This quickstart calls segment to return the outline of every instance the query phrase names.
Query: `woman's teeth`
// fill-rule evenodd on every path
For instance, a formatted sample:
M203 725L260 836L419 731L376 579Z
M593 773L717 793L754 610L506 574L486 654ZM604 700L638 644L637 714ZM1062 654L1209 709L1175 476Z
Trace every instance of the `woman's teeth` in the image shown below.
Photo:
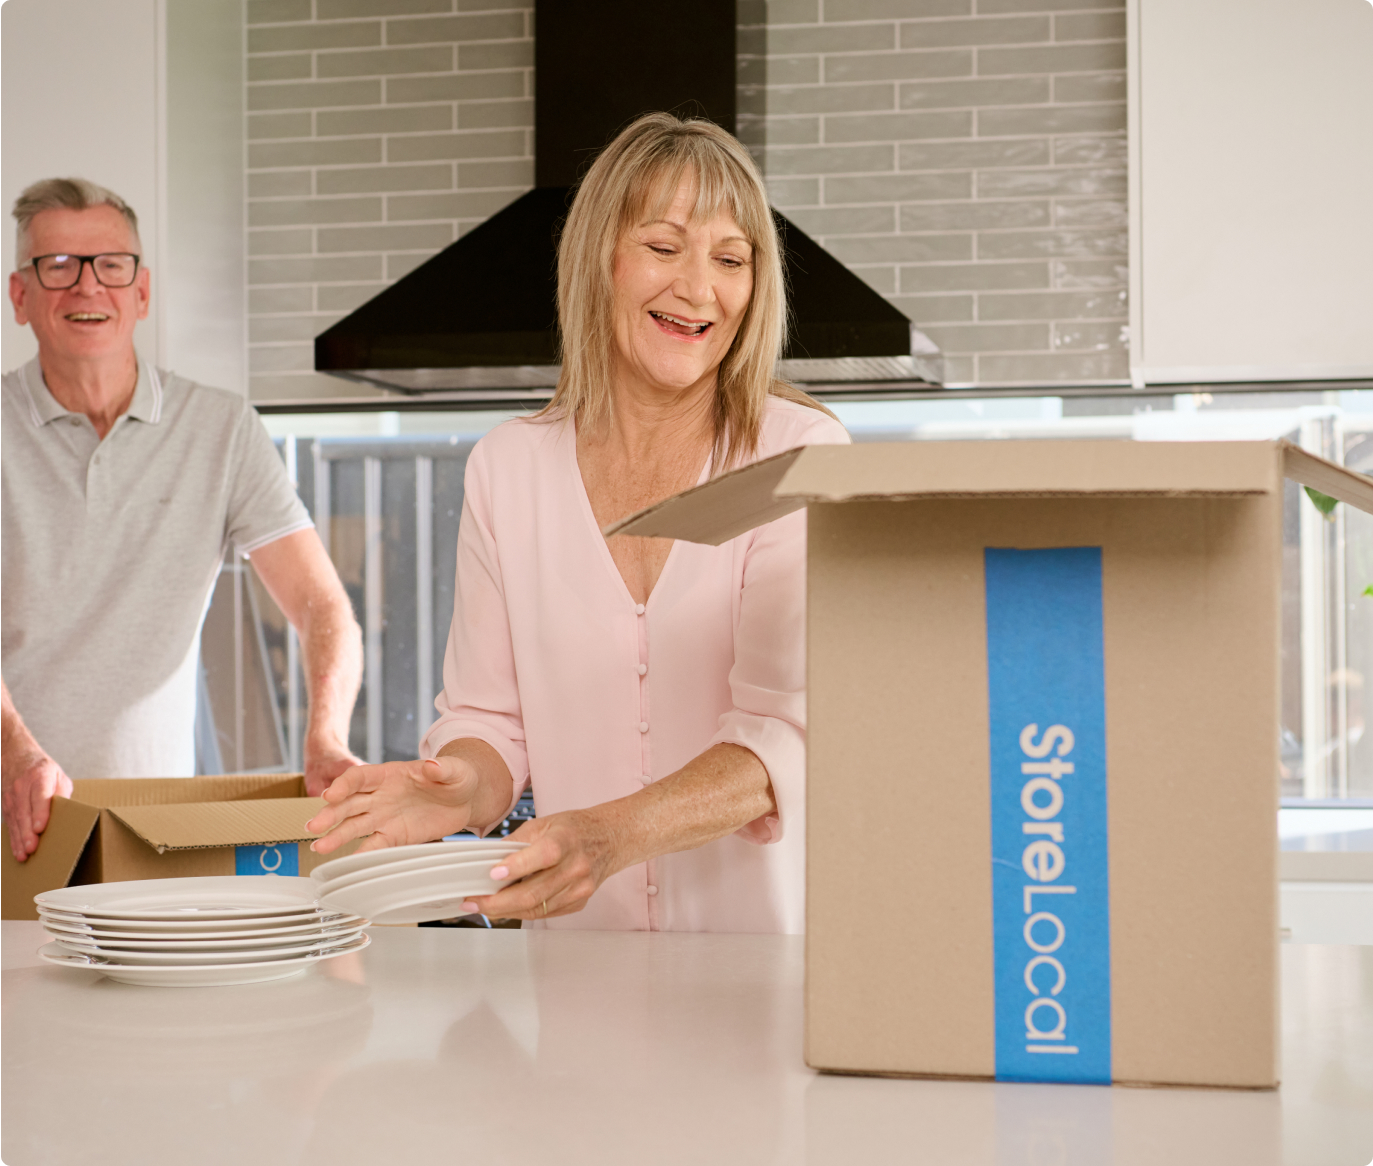
M661 323L667 325L669 330L683 335L696 336L703 334L710 326L710 322L698 323L689 322L663 312L650 310L650 314Z
M99 313L69 313L66 318L73 321L103 321L108 318L105 314Z

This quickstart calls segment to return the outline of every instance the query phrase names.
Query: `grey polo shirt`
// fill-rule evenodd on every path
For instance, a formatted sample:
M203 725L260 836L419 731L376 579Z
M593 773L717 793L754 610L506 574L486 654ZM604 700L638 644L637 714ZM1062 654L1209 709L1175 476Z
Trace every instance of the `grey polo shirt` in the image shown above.
M38 741L71 777L190 776L195 772L194 728L199 632L224 552L232 542L245 554L312 524L261 421L242 397L157 371L140 359L138 381L131 406L102 441L85 415L64 410L46 388L38 359L4 377L0 410L0 563L3 591L0 619L0 666L20 716Z

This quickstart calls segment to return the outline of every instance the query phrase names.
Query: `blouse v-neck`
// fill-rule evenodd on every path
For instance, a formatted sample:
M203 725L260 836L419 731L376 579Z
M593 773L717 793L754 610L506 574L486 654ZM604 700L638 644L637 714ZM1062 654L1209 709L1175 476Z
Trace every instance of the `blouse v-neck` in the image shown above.
M591 536L599 546L599 555L629 607L636 610L639 606L612 555L607 540L597 522L581 470L578 456L576 423L574 418L567 421L567 433L570 437L570 471L575 481L575 490L583 516ZM672 546L657 578L650 589L642 606L647 610L650 606L673 562L678 556L678 540L672 540ZM707 454L695 484L699 486L708 480L714 457L713 450Z

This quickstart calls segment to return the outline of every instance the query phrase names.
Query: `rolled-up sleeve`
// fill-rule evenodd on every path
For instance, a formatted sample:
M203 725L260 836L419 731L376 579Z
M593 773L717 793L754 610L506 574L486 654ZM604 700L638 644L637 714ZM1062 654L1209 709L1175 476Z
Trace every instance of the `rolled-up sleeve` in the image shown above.
M420 757L431 758L448 743L465 737L480 740L494 748L507 764L513 783L511 809L529 782L529 765L511 633L497 541L493 532L490 488L483 450L479 444L467 462L457 548L454 612L443 663L444 688L434 703L439 716L421 741Z
M721 717L720 728L710 743L733 743L752 750L767 768L777 805L776 812L750 822L737 832L743 839L761 844L780 841L789 820L804 821L806 749L805 657L807 528L806 511L799 511L765 525L740 538L747 544L735 637L735 658L729 679L734 708ZM816 412L806 434L794 444L848 444L850 437L839 422Z
M803 813L805 792L805 595L806 517L803 511L778 519L741 538L748 540L735 641L735 661L728 676L734 707L720 718L720 727L710 744L731 743L751 750L765 764L773 789L778 811L749 823L737 832L748 841L763 843L780 841L787 820Z

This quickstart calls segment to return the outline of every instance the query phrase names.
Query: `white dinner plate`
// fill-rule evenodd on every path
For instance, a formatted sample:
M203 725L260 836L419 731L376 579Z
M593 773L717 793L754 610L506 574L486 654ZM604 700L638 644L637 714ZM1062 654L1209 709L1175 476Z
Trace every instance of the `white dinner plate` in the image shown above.
M350 855L323 863L311 872L310 878L317 883L323 883L365 869L420 857L432 858L442 855L448 856L448 862L507 855L529 844L521 842L513 842L507 839L478 839L474 836L471 841L444 841L387 848Z
M131 940L152 942L185 943L197 942L234 943L241 941L261 942L336 931L366 924L366 920L354 915L331 912L313 918L307 923L296 922L305 917L298 915L286 917L290 925L284 926L245 928L237 926L229 929L209 930L192 925L168 929L164 926L156 930L140 930L133 927L103 928L80 922L75 922L50 914L42 914L42 923L51 934L87 937L103 941Z
M114 966L198 966L272 961L293 958L330 949L354 940L359 932L332 939L310 941L262 949L236 949L199 952L190 950L164 951L109 949L67 939L58 939L57 943L65 950Z
M264 876L218 876L141 880L84 885L62 888L37 895L34 900L38 907L77 912L89 918L122 919L153 921L216 920L274 916L317 911L314 880L303 877L268 875Z
M348 944L292 959L250 963L197 966L159 966L129 967L99 963L85 956L64 952L53 942L39 949L39 956L46 962L59 966L97 971L111 979L124 983L154 986L182 987L244 984L294 976L322 961L363 950L370 942L370 936L364 933Z
M116 919L56 911L40 908L39 915L43 922L70 928L96 930L112 930L138 934L149 938L196 933L211 933L225 937L256 931L268 931L300 926L311 927L347 922L353 917L332 911L296 912L286 915L213 920L190 918L177 921Z
M283 949L297 947L320 947L350 940L366 926L364 922L332 931L272 938L191 941L104 939L49 931L50 935L66 948L96 954L107 954L115 959L124 954L142 952L163 954L190 953L260 954L263 959Z
M375 877L328 895L328 906L363 914L374 923L398 924L422 922L462 915L461 904L469 897L492 894L516 880L508 879L497 882L489 878L489 871L495 862L488 861L460 863Z
M317 890L321 897L371 879L417 870L451 866L459 864L489 869L505 861L514 851L495 855L472 855L447 852L438 855L410 858L347 873L319 883Z

